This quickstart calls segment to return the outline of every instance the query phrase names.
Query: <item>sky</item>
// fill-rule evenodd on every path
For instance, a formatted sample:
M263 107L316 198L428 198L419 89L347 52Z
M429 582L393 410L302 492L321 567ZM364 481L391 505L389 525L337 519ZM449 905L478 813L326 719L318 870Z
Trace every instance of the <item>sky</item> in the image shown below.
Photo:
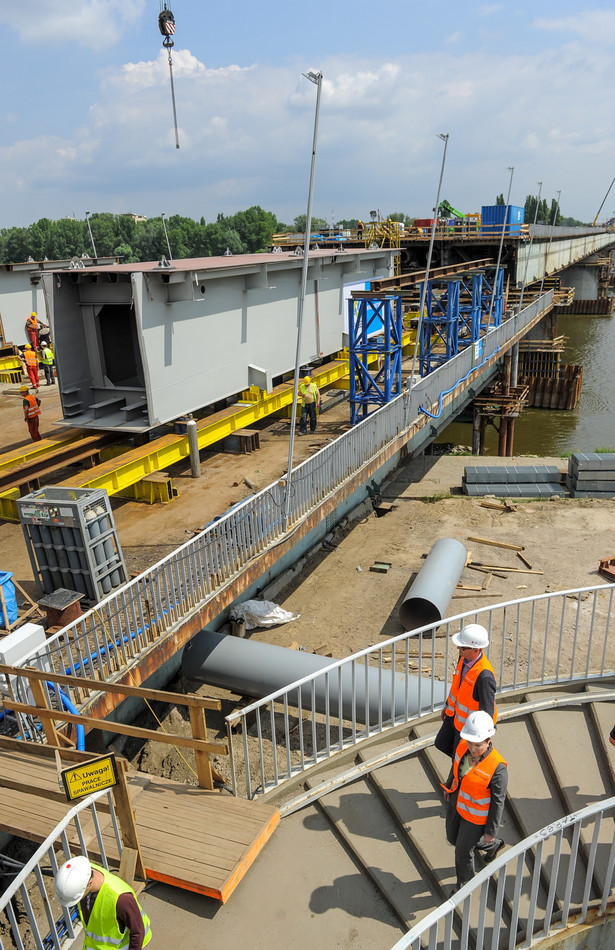
M139 212L148 217L177 213L208 221L258 204L287 224L306 211L317 88L301 75L310 69L323 71L312 213L329 221L397 212L428 218L434 205L444 148L439 132L449 134L441 195L466 214L508 192L512 173L511 204L520 204L542 184L542 195L550 201L561 189L561 213L592 222L615 174L614 81L615 11L611 4L544 0L478 4L462 0L313 0L309 3L244 0L215 4L202 0L166 0L177 21L173 57L180 149L175 149L169 68L158 25L159 0L0 0L3 28L2 95L0 131L0 227L25 226L41 218L84 217L86 212ZM600 219L615 215L615 188L606 202Z

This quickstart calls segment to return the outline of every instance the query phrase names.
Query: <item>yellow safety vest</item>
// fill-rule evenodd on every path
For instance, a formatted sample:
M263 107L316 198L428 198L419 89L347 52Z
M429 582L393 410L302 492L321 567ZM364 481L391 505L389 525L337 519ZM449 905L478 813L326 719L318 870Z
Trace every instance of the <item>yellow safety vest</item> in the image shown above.
M128 929L121 931L118 924L116 913L116 907L118 898L121 894L130 893L136 898L133 889L118 877L108 872L102 867L92 862L92 867L101 872L105 880L97 895L87 925L84 921L80 903L79 908L80 916L84 926L85 936L83 946L85 950L124 950L129 947L130 933ZM144 947L151 939L151 928L149 918L138 904L144 924L145 934L143 942Z

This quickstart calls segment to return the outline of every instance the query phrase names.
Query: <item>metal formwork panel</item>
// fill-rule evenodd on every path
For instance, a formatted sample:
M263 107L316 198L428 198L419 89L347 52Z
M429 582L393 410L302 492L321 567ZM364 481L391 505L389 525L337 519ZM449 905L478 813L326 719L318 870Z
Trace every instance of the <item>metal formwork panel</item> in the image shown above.
M85 599L95 603L127 581L128 577L107 492L100 489L70 489L59 487L45 487L17 500L19 515L36 581L41 592L48 593L64 588L81 593Z

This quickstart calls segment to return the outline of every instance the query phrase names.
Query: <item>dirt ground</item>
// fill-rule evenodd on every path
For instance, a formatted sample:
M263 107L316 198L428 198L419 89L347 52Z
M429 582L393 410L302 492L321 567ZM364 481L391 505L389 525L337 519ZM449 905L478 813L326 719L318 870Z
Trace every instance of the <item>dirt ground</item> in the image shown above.
M383 501L392 508L384 517L377 517L369 503L336 529L327 545L319 547L273 599L301 617L290 624L251 632L252 639L328 653L340 658L403 631L397 612L412 579L437 538L453 537L465 544L473 559L505 566L515 562L515 552L468 542L471 535L523 545L526 558L543 574L509 574L506 579L494 578L487 592L458 591L451 601L448 615L535 594L598 583L598 559L614 554L615 501L558 499L517 503L515 511L497 512L461 494L461 480L465 464L527 464L527 459L479 459L447 455L419 457L404 464L381 488ZM112 500L119 537L130 573L141 571L178 546L209 521L248 495L248 481L258 490L279 477L286 469L289 421L275 420L261 424L261 450L248 455L203 452L202 478L193 479L185 462L175 466L172 475L180 496L167 506ZM183 781L195 782L192 763L171 747L130 742L118 745L137 767ZM37 595L21 526L0 521L1 570L10 570L33 596ZM295 464L315 451L348 426L348 403L338 403L322 415L316 435L296 439ZM27 443L19 398L12 387L0 395L0 423L4 448ZM223 699L222 716L207 716L212 736L224 736L223 718L242 698L178 679L170 688L181 692L190 689ZM54 429L49 423L60 415L56 387L41 388L43 436ZM155 710L164 726L187 734L190 726L177 708ZM460 582L468 587L480 586L485 576L466 568ZM369 571L376 561L391 562L387 574ZM156 720L147 711L140 722L157 728ZM566 469L566 460L543 460ZM220 771L226 774L227 762L217 761ZM325 402L335 403L338 396L326 394Z

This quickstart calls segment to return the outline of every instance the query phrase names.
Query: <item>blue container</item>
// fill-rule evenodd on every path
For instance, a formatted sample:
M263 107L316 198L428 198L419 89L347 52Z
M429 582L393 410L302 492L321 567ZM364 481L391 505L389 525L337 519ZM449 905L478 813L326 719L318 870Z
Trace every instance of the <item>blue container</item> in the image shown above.
M493 205L489 206L482 206L481 211L481 234L502 233L502 226L505 222L505 214L506 216L506 234L518 235L522 233L522 226L524 222L524 208L519 206Z
M16 622L18 615L18 609L14 585L11 580L12 572L0 572L0 585L2 589L8 622L9 626ZM5 624L3 613L0 609L0 628L4 628Z

